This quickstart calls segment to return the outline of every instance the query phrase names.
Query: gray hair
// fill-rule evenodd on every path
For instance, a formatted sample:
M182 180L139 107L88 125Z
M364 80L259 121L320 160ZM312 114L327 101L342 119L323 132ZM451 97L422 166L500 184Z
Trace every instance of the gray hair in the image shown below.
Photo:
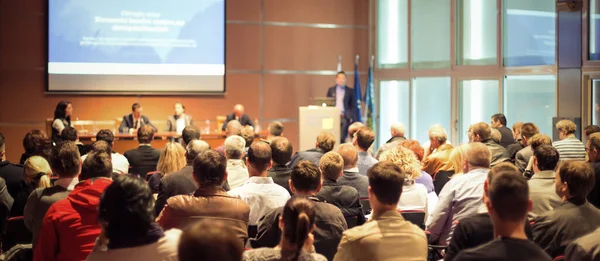
M394 132L403 136L405 135L406 131L406 127L404 123L400 122L396 122L391 125L390 130L393 134Z
M447 140L447 134L445 128L441 125L437 124L430 126L429 130L428 135L429 133L429 138L432 139L437 140L440 144L444 144Z
M205 141L201 140L192 140L187 144L186 149L186 157L188 161L190 161L194 159L202 152L206 150L210 149L210 145Z
M245 146L246 142L244 138L243 138L239 136L235 135L227 138L224 143L224 147L227 159L241 159L245 150Z

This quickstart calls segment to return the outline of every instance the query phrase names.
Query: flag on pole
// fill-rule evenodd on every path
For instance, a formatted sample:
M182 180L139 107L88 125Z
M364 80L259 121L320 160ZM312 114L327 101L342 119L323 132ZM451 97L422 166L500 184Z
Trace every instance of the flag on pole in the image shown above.
M357 54L356 56L355 65L355 69L354 73L355 77L354 88L357 108L356 109L356 114L354 120L354 122L362 122L361 101L362 99L361 88L358 69L359 56Z
M373 119L375 110L374 107L374 93L373 72L373 68L374 56L372 56L371 59L368 73L368 77L366 85L365 98L364 98L366 106L365 111L366 124L369 128L374 129L374 121Z

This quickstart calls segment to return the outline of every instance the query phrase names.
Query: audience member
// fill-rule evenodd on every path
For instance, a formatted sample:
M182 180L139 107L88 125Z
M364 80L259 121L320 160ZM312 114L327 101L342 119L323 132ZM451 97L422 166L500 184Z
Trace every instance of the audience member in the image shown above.
M242 257L244 249L243 243L238 239L234 230L225 221L215 220L203 220L193 224L184 231L181 236L178 247L178 261L181 261L214 260L217 256L219 261L242 261Z
M33 238L33 245L35 246L44 217L49 208L55 203L66 198L79 182L78 175L80 174L82 161L79 153L78 148L74 142L62 142L53 148L50 160L50 164L53 174L58 175L58 179L54 182L54 186L47 188L40 188L36 189L30 194L24 209L23 215L25 226L32 232Z
M500 142L502 138L502 134L496 129L492 128L491 131L491 138L495 143L500 144Z
M12 198L8 192L7 188L6 183L4 179L0 178L0 219L2 220L6 220L9 218L11 209L12 209L14 203L14 199Z
M252 127L248 126L247 126L242 129L241 136L245 141L244 153L246 154L249 148L254 141L255 135L255 133Z
M344 162L342 156L335 152L327 152L321 159L319 166L322 176L323 181L321 190L318 192L317 196L319 200L332 204L339 208L346 219L349 228L366 222L361 204L359 193L356 188L338 183L339 178L343 175Z
M225 129L224 128L226 137L235 136L241 136L243 127L240 123L239 121L234 119L229 121L224 125ZM224 145L222 145L218 147L214 150L224 155L225 151Z
M440 193L438 204L428 220L427 230L430 232L430 242L442 245L447 245L456 224L455 222L463 218L476 214L477 210L481 204L481 196L483 192L483 183L485 182L490 166L490 151L486 145L478 142L474 142L465 146L463 152L463 174L452 178L444 187Z
M442 146L447 144L447 134L445 128L441 125L435 124L430 127L428 132L429 140L429 144L428 148L425 149L425 154L424 152L423 160L427 159L428 157L438 150L438 148Z
M492 167L499 163L504 162L510 160L504 147L496 143L491 140L491 129L489 125L483 122L482 122L471 125L469 129L469 140L472 142L480 142L486 145L490 151L491 155L491 162L490 166Z
M408 149L412 151L417 160L419 171L422 167L421 163L423 158L424 149L421 146L419 142L415 140L406 140L399 143L399 145ZM435 191L432 177L430 174L423 171L418 172L413 180L417 183L423 184L426 188L428 193Z
M0 132L0 178L5 180L8 191L12 198L16 198L21 190L22 184L24 180L23 173L23 167L20 165L14 164L10 162L6 159L6 141L4 135Z
M159 131L151 122L147 116L142 115L143 111L143 106L139 103L134 103L131 108L132 109L132 113L123 116L121 123L119 127L119 133L132 133L139 132L140 128L144 126L149 126L155 132Z
M590 203L600 209L600 134L594 133L587 139L586 151L588 152L588 156L590 164L594 171L595 177L595 183L592 189L587 198Z
M551 137L545 134L536 134L527 142L530 144L532 151L543 145L547 145L552 146L552 142ZM531 156L528 163L524 174L527 175L533 171L533 159Z
M155 206L155 215L158 216L169 198L178 195L187 195L192 193L198 189L198 185L193 176L193 164L194 160L200 153L209 149L209 144L204 141L195 139L187 143L186 152L186 160L187 164L184 168L161 179L159 185L159 190Z
M594 173L590 166L582 162L569 161L565 161L558 167L555 184L557 194L562 200L562 204L554 209L539 216L533 219L533 229L534 241L539 245L552 257L556 257L565 253L565 248L576 239L600 227L600 210L589 203L586 198L594 185Z
M321 188L321 174L319 168L310 161L302 161L294 168L289 184L295 197L304 197L314 202L315 206L315 215L314 244L316 252L325 256L328 260L332 260L335 254L342 235L343 231L347 229L347 224L341 211L334 205L320 201L316 196ZM258 231L256 239L251 239L251 244L253 248L264 247L276 247L281 240L281 231L279 227L279 221L285 208L281 207L266 214L258 223Z
M266 139L264 141L268 142L266 143L271 143L273 140L282 136L283 136L284 126L281 122L277 121L274 121L270 123L267 129L268 129L268 131Z
M351 229L344 232L334 260L344 261L359 260L391 260L395 259L412 260L426 260L428 252L427 241L425 234L420 228L405 220L396 209L401 195L404 182L404 174L398 166L390 162L379 162L368 171L369 185L369 199L373 212L370 220L362 226Z
M44 217L42 226L39 232L38 242L44 242L36 245L34 252L34 261L49 261L58 260L62 261L83 260L88 256L92 249L95 241L101 231L100 227L94 222L98 215L98 207L100 196L111 183L112 166L108 153L91 153L83 163L82 170L79 177L81 181L67 197L53 204L48 210Z
M52 143L48 137L47 137L46 133L40 130L32 130L26 134L23 140L23 144L24 152L21 156L19 164L24 164L25 160L32 156L41 156L48 160L50 158L50 154L52 149Z
M193 117L190 115L185 113L185 106L180 102L174 104L174 115L169 115L166 122L166 126L165 131L168 132L175 132L181 135L185 127L194 125Z
M61 139L61 141L70 141L75 142L79 149L80 155L86 155L90 150L91 149L89 145L85 145L79 141L79 139L78 130L73 127L65 127L61 133L60 135ZM128 162L127 165L128 167Z
M343 174L338 180L338 184L342 185L346 185L356 188L361 198L368 198L368 178L365 176L359 174L357 165L358 161L358 153L355 147L348 143L346 143L339 146L336 152L342 156L344 165L343 170Z
M96 242L92 251L86 260L91 261L102 261L106 260L117 261L158 261L175 260L177 256L177 246L182 230L172 230L164 231L155 223L154 206L154 198L151 190L144 180L136 176L130 175L119 175L106 189L100 198L98 210L98 220L102 231Z
M228 195L222 186L227 178L226 168L227 164L226 158L217 152L212 150L205 150L196 157L193 162L193 174L194 178L198 184L198 189L192 194L175 196L168 199L166 205L157 219L158 224L165 229L176 228L183 229L190 224L199 219L218 220L222 220L228 223L230 227L234 228L236 236L243 242L248 238L247 230L250 211L250 207L238 197Z
M287 201L283 208L282 213L278 223L282 234L279 245L275 248L261 248L244 251L244 261L302 260L326 261L326 257L316 253L313 245L314 239L313 232L315 228L316 216L316 207L314 202L304 197L295 197Z
M366 176L368 169L378 162L371 154L369 150L375 139L375 134L370 128L366 127L362 127L357 131L353 140L353 144L358 152L358 161L357 165L359 169L359 174Z
M445 144L438 147L435 152L431 153L428 157L423 160L422 165L422 170L426 173L430 174L434 178L439 171L449 171L454 170L450 161L450 155L454 147L450 144Z
M287 138L283 137L279 137L270 141L270 145L272 152L272 156L273 166L268 170L267 175L272 178L275 183L285 188L291 195L292 193L289 184L290 177L292 172L292 170L285 165L291 160L293 151L293 147L291 142Z
M453 171L452 177L454 177L463 174L464 153L464 149L469 145L467 144L463 144L465 145L458 146L454 148L450 154L449 160L451 164L451 168Z
M555 127L559 133L560 140L553 143L553 145L558 151L560 155L560 161L586 161L586 155L585 146L575 135L577 126L574 122L565 119L558 122Z
M539 128L534 124L529 122L522 125L521 130L521 141L524 148L518 151L515 156L515 164L519 170L523 173L525 171L528 164L533 154L533 150L530 144L529 144L533 136L539 134Z
M547 145L539 146L534 152L533 159L533 166L534 174L528 182L529 188L530 198L532 201L532 208L529 214L530 217L534 217L545 213L553 209L561 204L561 199L555 192L555 181L556 177L555 170L559 160L559 153L554 147Z
M50 181L50 177L52 173L49 163L43 158L39 156L33 156L26 160L24 167L24 173L23 171L24 180L21 185L21 187L14 200L10 216L12 217L19 216L23 216L23 212L28 199L30 195L34 190L39 188L44 189L52 186Z
M185 150L180 143L173 142L169 142L162 148L158 163L157 164L157 173L151 176L148 183L153 193L159 193L160 180L164 177L179 171L184 168L187 164L185 154Z
M307 150L308 151L298 152L293 156L288 165L291 169L300 161L304 160L308 160L312 162L317 166L321 157L326 153L334 149L335 142L335 138L333 134L329 132L321 132L317 137L315 148Z
M496 239L475 248L465 250L459 253L455 260L504 260L508 261L517 260L545 260L550 261L553 259L533 242L529 240L525 232L525 221L527 213L531 208L531 201L528 196L528 187L526 179L518 171L506 171L497 174L490 183L486 183L486 195L484 201L493 224L493 229Z
M517 122L512 126L513 137L515 141L515 142L507 147L507 153L509 156L512 163L516 163L515 162L516 153L522 149L527 145L522 145L522 138L521 129L524 123L522 122Z
M187 143L188 144L193 140L200 140L201 136L201 134L200 129L193 125L188 125L183 129L182 134L183 146L187 147Z
M224 143L224 148L225 156L227 160L227 180L231 188L234 189L244 184L248 181L249 177L248 170L245 164L242 159L246 153L244 153L246 141L240 136L235 135L227 138Z
M499 131L501 135L500 141L499 144L505 148L514 143L515 139L514 141L513 133L510 129L506 127L507 123L507 121L505 115L499 113L494 115L491 118L491 127Z
M108 152L111 158L111 162L113 166L113 173L124 174L129 173L129 162L127 158L123 155L117 152L112 150L114 143L115 138L113 132L107 129L104 129L99 131L96 135L96 142L104 141L108 144L110 151ZM82 154L82 161L85 161L87 154ZM89 150L92 150L91 146Z
M125 152L124 155L127 159L131 167L130 173L138 175L144 179L146 178L146 174L156 170L158 162L161 156L161 150L152 148L151 143L153 139L155 133L153 127L149 125L144 125L139 128L137 132L137 136L139 144L139 147Z
M376 153L375 158L379 160L379 156L385 151L389 149L393 148L397 146L399 142L406 140L407 139L403 136L405 135L406 127L404 123L400 122L395 122L397 123L392 124L390 128L391 138L383 145L378 149Z
M252 144L248 152L248 157L246 162L250 177L248 181L243 185L229 191L229 195L240 196L250 207L250 211L249 226L255 226L258 220L268 212L273 209L284 205L286 201L291 197L288 191L284 188L274 183L272 178L267 176L267 171L272 165L272 153L269 144L262 142Z
M366 126L361 122L357 121L358 122L354 122L348 126L348 137L346 137L346 141L344 142L352 142L355 137L356 132L361 128Z
M233 113L227 115L224 123L222 127L223 132L224 131L228 129L227 126L229 122L234 121L238 121L241 131L241 128L246 126L255 127L250 117L246 114L245 113L245 109L243 105L241 104L236 104L233 109ZM235 135L240 135L238 134L232 134Z
M71 117L73 109L71 102L62 100L58 103L54 112L54 118L51 125L52 127L52 131L51 136L52 140L55 144L60 143L61 139L60 135L65 127L72 127Z
M596 261L600 260L600 241L597 239L600 238L600 227L591 233L577 239L566 248L565 260L590 261Z
M463 218L459 221L452 235L444 260L449 261L454 260L459 253L464 250L473 248L487 243L495 239L492 221L485 204L482 204L475 215ZM488 198L489 188L494 178L498 176L500 173L507 172L518 173L518 169L513 164L506 162L497 165L488 172L487 179L484 184L483 202L490 199ZM523 219L525 226L525 231L527 238L531 239L532 237L531 227L528 220Z
M584 133L587 141L588 140L589 140L591 134L595 133L600 132L600 126L594 125L589 125L584 129Z

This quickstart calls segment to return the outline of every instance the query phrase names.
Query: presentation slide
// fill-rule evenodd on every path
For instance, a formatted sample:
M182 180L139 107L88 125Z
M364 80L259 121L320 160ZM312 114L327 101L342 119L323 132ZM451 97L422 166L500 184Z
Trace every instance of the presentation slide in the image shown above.
M91 0L49 0L48 43L48 90L76 92L181 93L224 92L225 56L225 0Z

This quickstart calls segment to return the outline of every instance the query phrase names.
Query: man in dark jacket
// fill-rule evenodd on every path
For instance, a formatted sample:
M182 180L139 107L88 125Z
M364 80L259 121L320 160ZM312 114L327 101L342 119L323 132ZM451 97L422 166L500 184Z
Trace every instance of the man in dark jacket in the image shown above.
M292 172L293 171L284 164L289 162L291 158L293 150L293 146L286 137L279 137L271 140L270 145L272 152L272 159L274 164L267 172L268 177L271 177L275 183L285 188L291 195L292 193L289 184L290 177Z
M238 104L234 106L234 112L230 114L228 114L224 123L221 130L225 131L228 123L233 120L237 120L243 126L249 126L254 127L254 125L251 119L248 115L244 113L245 110L243 105L239 104Z
M119 133L133 133L138 130L143 126L150 126L156 133L157 129L151 122L148 117L142 114L143 110L142 106L138 103L134 103L132 106L132 113L128 115L123 116L123 118L119 128Z
M302 160L308 160L315 164L315 165L319 165L319 161L322 156L333 149L335 144L335 138L333 134L329 132L321 132L317 137L315 148L305 151L301 152L297 152L292 158L288 166L292 170L298 162Z
M0 178L3 178L8 189L8 193L10 194L12 198L16 197L21 189L21 185L23 181L23 167L20 165L14 164L10 162L6 159L5 143L5 139L4 135L0 132Z
M138 175L144 179L145 179L147 173L155 170L160 157L161 151L158 149L152 148L151 143L153 139L155 131L149 125L143 125L137 133L139 147L125 152L124 155L127 159L131 167L130 173Z
M480 142L486 145L489 149L491 153L492 158L490 167L493 167L498 164L502 162L509 161L510 159L505 148L495 142L491 138L491 129L489 125L483 122L482 122L471 125L469 129L469 140L472 142Z
M505 115L498 113L500 114L496 114L491 117L491 123L492 127L500 131L501 135L501 139L499 143L505 148L514 143L514 141L513 132L508 128L506 126L507 123Z
M356 114L357 108L357 97L355 97L354 89L347 86L346 83L346 76L345 72L341 71L336 74L336 85L329 88L327 92L327 97L334 98L335 102L335 106L340 109L340 139L343 144L348 134L348 126L353 123L357 116Z

